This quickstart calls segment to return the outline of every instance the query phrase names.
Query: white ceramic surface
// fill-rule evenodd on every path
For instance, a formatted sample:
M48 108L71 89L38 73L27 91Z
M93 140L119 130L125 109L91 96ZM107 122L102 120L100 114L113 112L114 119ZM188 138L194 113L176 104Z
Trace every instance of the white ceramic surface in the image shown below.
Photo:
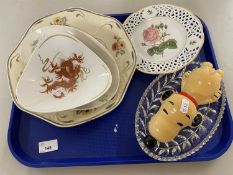
M71 35L62 33L55 33L44 40L37 46L32 54L18 83L16 91L16 95L21 106L30 111L44 113L62 111L70 109L87 104L95 100L104 94L110 87L112 80L111 72L107 66L98 56L79 40Z
M22 43L21 51L21 55L25 58L25 62L27 62L27 58L29 58L33 51L40 41L47 37L55 32L62 32L70 34L74 36L80 40L82 42L89 48L99 56L102 60L109 68L111 72L112 78L112 82L110 87L105 94L104 94L99 98L90 103L81 106L76 109L82 110L86 110L89 109L96 108L108 102L116 93L119 86L120 79L119 70L116 62L112 55L109 52L102 44L93 37L90 35L76 28L71 27L67 26L55 25L50 25L52 26L48 26L40 28L29 34Z
M155 18L151 18L147 19L143 22L137 27L132 35L131 39L136 51L140 58L144 58L145 60L150 61L156 63L160 63L164 61L168 61L171 58L180 54L185 46L185 45L187 38L187 33L185 29L182 24L181 24L175 20L165 17L157 17ZM177 48L171 49L165 49L163 52L151 55L148 54L148 50L153 44L149 43L151 41L145 41L143 35L145 29L152 29L152 32L155 25L159 26L161 24L167 25L166 34L167 34L166 39L167 40L172 40L176 41L176 44ZM161 39L160 35L158 39ZM158 44L156 43L155 43L156 46ZM160 32L159 30L156 31ZM143 46L141 45L146 44ZM159 42L160 43L164 41ZM163 23L160 22L162 21Z

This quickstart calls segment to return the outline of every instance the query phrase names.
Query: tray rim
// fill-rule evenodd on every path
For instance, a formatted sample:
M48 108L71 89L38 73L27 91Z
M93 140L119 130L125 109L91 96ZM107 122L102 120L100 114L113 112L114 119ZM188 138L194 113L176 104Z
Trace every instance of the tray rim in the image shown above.
M9 148L12 154L15 158L17 160L24 165L29 167L36 168L56 167L60 167L81 166L96 166L107 165L128 164L135 164L156 163L168 163L170 162L165 162L157 161L153 159L143 160L138 159L136 160L130 160L124 159L124 161L123 161L119 158L114 160L108 159L108 161L104 160L104 159L96 161L79 162L53 163L48 163L44 162L40 163L36 163L30 162L25 159L21 158L15 150L14 150L11 138L12 133L13 117L14 119L13 114L16 110L20 110L13 102L10 116L10 120L8 130L7 139ZM222 147L221 151L218 152L209 157L209 159L201 158L197 158L193 160L188 160L191 158L189 157L186 158L175 162L189 162L208 161L216 159L223 155L228 149L230 146L232 142L233 136L233 126L232 117L227 99L226 100L225 112L224 115L228 115L229 126L231 129L230 136L228 139L226 144ZM206 31L205 34L206 35L205 40L208 40L209 45L211 53L213 57L212 60L215 67L218 68L218 66L216 58L211 40L210 34L207 26L204 22L204 21L200 19L203 25L204 30ZM131 13L123 13L121 14L110 14L110 16L115 17L123 17L128 15Z

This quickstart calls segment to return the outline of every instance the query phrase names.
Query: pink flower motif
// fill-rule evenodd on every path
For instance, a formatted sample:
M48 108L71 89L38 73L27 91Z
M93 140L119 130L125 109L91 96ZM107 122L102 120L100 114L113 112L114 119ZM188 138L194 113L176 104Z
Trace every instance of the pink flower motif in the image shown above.
M146 29L143 31L143 37L144 41L149 43L153 45L157 42L160 41L160 30L158 28L152 27L150 27Z

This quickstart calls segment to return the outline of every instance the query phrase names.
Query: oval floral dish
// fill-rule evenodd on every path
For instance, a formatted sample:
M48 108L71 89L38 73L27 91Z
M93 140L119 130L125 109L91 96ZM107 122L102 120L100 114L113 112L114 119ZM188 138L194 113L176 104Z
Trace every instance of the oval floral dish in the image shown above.
M102 116L116 108L119 105L123 98L127 89L136 67L136 58L134 49L121 23L114 18L100 14L81 8L71 8L47 16L34 22L30 27L17 47L10 56L7 67L8 67L8 79L12 98L17 106L22 110L32 115L42 119L54 125L61 127L69 127L79 125L95 119ZM30 112L19 105L16 95L16 86L20 77L23 72L29 58L22 57L21 48L22 50L22 43L30 33L40 28L51 25L62 25L76 28L87 33L103 44L117 62L120 74L120 80L119 87L114 97L101 106L90 110L68 110L60 112L42 113ZM31 42L31 46L27 49L34 49L39 42L35 40ZM106 100L106 96L102 96L99 100Z
M224 87L223 82L221 86L222 94L219 101L206 105L202 105L198 106L198 110L203 116L203 121L198 128L193 128L187 127L180 131L178 135L170 142L164 143L156 141L156 146L153 148L147 148L144 143L145 138L148 134L148 123L153 115L158 111L161 104L160 100L163 93L168 90L176 91L180 91L180 87L181 79L182 75L187 71L199 67L200 63L193 63L181 70L173 74L165 75L161 75L156 78L148 87L145 91L141 99L137 108L135 119L135 132L137 140L139 144L143 151L151 157L158 160L163 161L175 161L180 160L196 152L204 146L209 140L215 132L220 122L224 112L226 99Z
M137 69L145 73L152 74L158 74L171 73L181 69L188 64L194 59L195 59L203 45L204 39L203 27L199 19L191 12L187 10L176 6L165 4L155 5L144 8L130 15L125 21L123 25L130 37L137 54Z

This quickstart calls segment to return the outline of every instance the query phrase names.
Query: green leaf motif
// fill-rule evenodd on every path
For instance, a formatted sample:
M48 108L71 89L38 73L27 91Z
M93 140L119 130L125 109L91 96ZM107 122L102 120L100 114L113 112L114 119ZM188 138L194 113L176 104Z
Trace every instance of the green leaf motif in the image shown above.
M174 39L170 39L166 41L166 47L169 49L176 49L177 47L177 41Z
M141 43L142 46L148 46L144 43Z
M192 45L196 44L196 41L194 40L192 41L190 41L190 45Z
M151 56L155 55L154 54L158 55L162 55L164 50L161 48L163 47L155 46L147 50L147 53Z
M115 55L117 56L115 57L121 56L125 54L125 51L123 50L118 50Z
M167 41L163 42L159 45L159 49L162 51L164 51L165 50L167 46L167 42L165 42Z
M147 52L150 56L153 56L154 54L159 55L163 55L165 49L176 49L177 47L177 41L174 39L168 39L168 40L161 43L157 46L155 46L151 48L148 49Z
M150 16L152 14L152 10L148 10L147 12Z

